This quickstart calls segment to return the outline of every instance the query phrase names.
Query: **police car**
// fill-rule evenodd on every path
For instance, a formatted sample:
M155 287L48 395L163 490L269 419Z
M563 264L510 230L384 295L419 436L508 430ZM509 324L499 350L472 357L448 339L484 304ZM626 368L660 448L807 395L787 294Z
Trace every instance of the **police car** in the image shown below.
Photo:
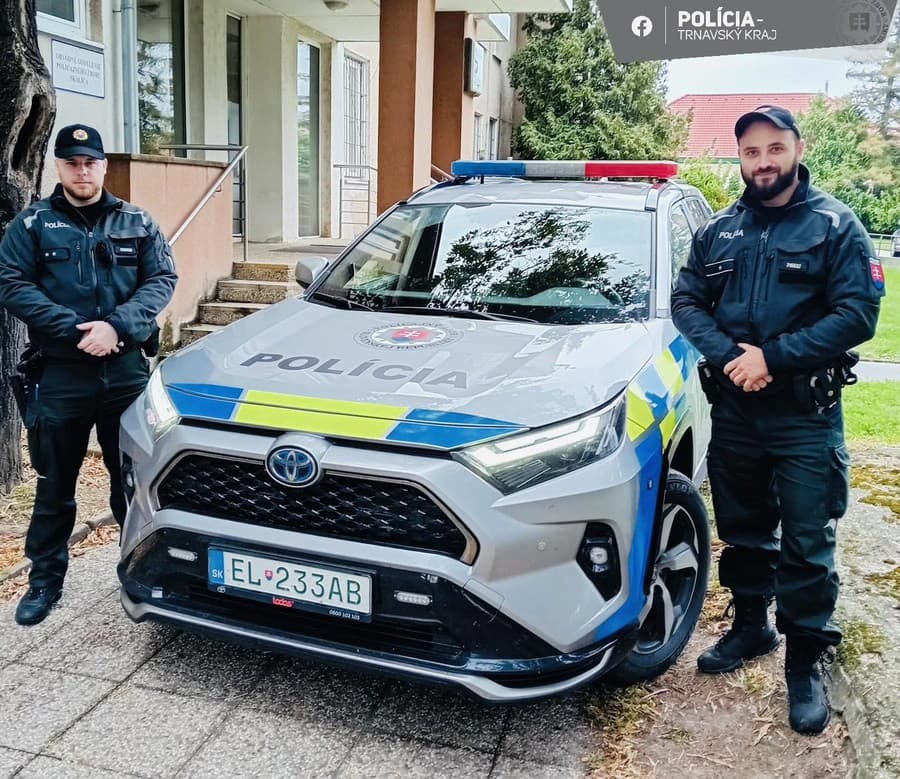
M127 614L250 644L425 681L458 685L490 701L513 701L558 693L608 675L621 684L655 677L676 660L693 630L705 595L709 562L708 519L696 487L703 478L710 423L695 371L698 355L676 331L668 315L674 274L687 259L692 235L711 212L698 190L677 181L674 162L459 162L453 164L453 180L422 190L387 211L333 262L301 260L296 272L304 293L243 319L167 358L153 374L146 391L122 418L121 448L129 508L121 546L121 599Z

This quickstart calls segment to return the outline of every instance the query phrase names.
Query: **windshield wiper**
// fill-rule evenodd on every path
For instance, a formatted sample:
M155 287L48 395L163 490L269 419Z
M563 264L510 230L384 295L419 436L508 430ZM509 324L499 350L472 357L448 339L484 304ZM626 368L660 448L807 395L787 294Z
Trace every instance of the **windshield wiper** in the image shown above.
M359 310L372 311L373 309L367 305L356 302L346 298L331 294L317 291L309 298L314 301L319 300L337 307L342 307L351 310Z
M424 316L431 315L440 315L452 317L499 321L507 320L537 323L535 319L513 315L485 312L468 309L454 308L440 308L409 306L389 306L378 310L385 312L417 314Z

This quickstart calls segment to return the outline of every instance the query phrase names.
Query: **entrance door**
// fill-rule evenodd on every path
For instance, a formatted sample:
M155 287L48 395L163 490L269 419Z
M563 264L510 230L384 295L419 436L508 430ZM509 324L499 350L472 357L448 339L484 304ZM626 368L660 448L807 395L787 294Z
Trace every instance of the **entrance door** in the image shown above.
M320 94L319 81L319 48L308 43L299 42L297 51L298 65L297 91L298 167L299 236L318 236L320 232L319 215L320 206L319 187L320 118L319 107Z

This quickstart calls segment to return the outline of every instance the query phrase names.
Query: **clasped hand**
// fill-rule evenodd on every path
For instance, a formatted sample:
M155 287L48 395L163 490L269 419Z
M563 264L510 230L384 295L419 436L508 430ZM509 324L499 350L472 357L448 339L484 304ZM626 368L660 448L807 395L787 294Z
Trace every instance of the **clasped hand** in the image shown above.
M765 387L774 380L769 371L762 350L758 347L744 342L737 345L744 350L743 354L727 363L724 368L724 373L737 386L742 387L745 392L757 392Z

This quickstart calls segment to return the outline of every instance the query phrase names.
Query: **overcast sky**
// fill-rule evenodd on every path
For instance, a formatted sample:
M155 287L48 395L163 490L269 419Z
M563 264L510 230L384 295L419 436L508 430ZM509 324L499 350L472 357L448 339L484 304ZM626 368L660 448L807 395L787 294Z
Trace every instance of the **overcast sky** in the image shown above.
M853 64L846 59L833 59L834 53L815 57L792 54L746 54L674 60L669 62L667 98L670 102L686 94L769 92L827 92L831 96L845 96L854 89L855 83L845 75ZM849 56L849 50L840 51Z

